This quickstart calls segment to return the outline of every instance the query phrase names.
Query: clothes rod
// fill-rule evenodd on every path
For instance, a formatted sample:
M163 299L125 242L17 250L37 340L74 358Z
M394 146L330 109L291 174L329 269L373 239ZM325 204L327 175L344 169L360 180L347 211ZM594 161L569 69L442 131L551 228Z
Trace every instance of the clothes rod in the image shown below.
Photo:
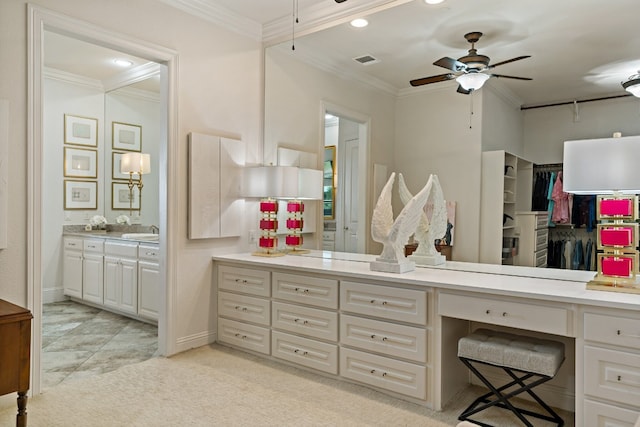
M614 99L632 96L634 96L630 94L625 94L621 95L616 95L604 97L587 99L583 100L569 101L548 104L529 106L521 106L521 110L525 110L541 108L556 106L567 105L572 105L576 103L582 103Z

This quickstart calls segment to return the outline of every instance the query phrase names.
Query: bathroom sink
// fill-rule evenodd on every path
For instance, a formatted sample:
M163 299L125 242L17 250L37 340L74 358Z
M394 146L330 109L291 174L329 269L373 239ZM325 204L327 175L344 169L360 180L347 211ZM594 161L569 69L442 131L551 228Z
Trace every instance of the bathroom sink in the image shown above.
M121 236L123 239L140 240L153 241L157 241L159 240L159 236L158 234L150 233L126 233Z

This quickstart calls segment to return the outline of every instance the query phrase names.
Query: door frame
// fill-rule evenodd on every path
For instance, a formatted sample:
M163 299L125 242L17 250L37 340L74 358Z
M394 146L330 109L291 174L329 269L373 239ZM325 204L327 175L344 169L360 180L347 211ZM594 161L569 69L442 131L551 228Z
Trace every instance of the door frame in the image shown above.
M321 129L320 141L322 142L321 153L324 148L325 134L325 114L329 113L342 118L355 122L359 124L359 157L358 162L359 166L358 177L358 198L357 203L359 215L358 228L357 234L361 237L358 241L358 253L367 253L370 237L365 231L369 229L371 214L367 202L371 190L369 182L369 158L371 131L371 119L369 116L342 106L323 100L321 102L320 117ZM339 153L340 147L337 148Z
M95 25L28 3L27 42L27 77L28 83L27 104L27 260L27 304L33 315L32 334L31 387L32 394L41 393L42 301L42 210L43 116L43 44L45 31L54 31L92 43L108 47L162 64L160 80L166 82L161 91L161 107L167 120L167 127L161 132L165 143L161 144L159 165L166 173L159 173L160 212L159 225L163 231L160 241L161 291L161 302L158 327L158 346L160 355L170 355L176 352L176 326L177 240L177 196L178 120L177 109L178 55L175 51L121 34L109 31Z

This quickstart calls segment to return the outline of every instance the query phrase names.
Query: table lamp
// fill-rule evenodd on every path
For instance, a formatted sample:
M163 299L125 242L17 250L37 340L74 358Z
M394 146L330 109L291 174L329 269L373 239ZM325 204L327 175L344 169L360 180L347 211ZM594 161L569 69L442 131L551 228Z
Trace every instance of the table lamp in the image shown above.
M563 173L563 190L568 193L597 195L596 207L598 223L597 230L597 275L587 283L587 289L591 289L635 293L640 293L640 284L638 280L638 241L640 237L638 230L638 195L640 191L640 169L637 165L640 154L640 136L620 137L616 133L614 138L565 141L564 146Z

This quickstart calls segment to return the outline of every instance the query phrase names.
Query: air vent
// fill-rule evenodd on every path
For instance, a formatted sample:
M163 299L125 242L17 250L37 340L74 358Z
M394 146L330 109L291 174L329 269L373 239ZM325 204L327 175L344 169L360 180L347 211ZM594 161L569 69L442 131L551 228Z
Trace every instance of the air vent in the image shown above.
M363 65L370 65L374 63L380 62L380 60L370 55L364 55L359 57L353 58L353 59Z

